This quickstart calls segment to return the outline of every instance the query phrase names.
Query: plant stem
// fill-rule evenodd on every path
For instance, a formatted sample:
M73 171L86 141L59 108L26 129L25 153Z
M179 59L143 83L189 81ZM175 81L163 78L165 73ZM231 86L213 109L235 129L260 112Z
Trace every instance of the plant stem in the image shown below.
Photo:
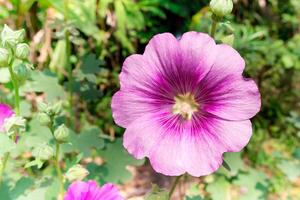
M13 59L9 64L9 70L10 74L14 89L15 107L14 105L16 115L20 115L20 103L19 88L18 81L16 77L14 72L13 71Z
M65 35L66 53L66 68L68 73L68 77L69 83L68 82L69 98L68 97L69 105L70 123L71 126L73 126L73 115L74 117L73 110L73 81L72 70L72 66L70 62L71 51L70 40L70 34L68 28L68 26L65 30ZM68 0L64 0L64 19L66 24L67 24L68 18Z
M214 38L217 26L218 22L213 16L213 20L211 28L211 36Z
M59 162L60 146L59 142L57 140L56 143L56 147L55 162L56 170L58 177L60 185L60 195L61 193L63 197L64 191L64 181L60 167Z
M4 157L3 162L3 164L0 170L0 187L3 179L3 176L7 162L9 158L10 154L11 153L7 152Z
M20 104L19 87L18 81L17 79L14 72L13 71L13 64L14 60L12 58L11 61L9 63L9 70L10 74L14 89L14 94L15 104L14 106L16 115L20 115ZM3 179L3 175L8 161L10 156L10 153L8 152L6 153L5 153L2 166L0 170L0 186L1 184ZM17 136L15 135L17 134L13 134L13 140L14 142Z
M181 176L177 176L170 190L169 195L169 199L171 199L172 195L174 192L179 181L182 176L181 174Z

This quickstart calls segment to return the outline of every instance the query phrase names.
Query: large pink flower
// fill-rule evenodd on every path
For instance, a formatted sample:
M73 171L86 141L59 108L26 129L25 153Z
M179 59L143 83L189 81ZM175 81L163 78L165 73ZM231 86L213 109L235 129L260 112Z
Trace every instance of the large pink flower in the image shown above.
M123 200L123 199L119 194L119 192L117 188L112 184L106 184L101 187L99 187L95 181L81 182L83 181L77 181L72 183L69 187L67 192L65 195L64 200Z
M213 39L207 34L194 32L187 32L178 40L170 33L159 34L153 37L147 46L143 55L132 55L125 60L120 77L121 89L113 96L112 103L113 116L116 123L126 129L124 136L124 147L137 158L148 157L155 170L166 175L179 175L186 172L194 176L198 176L210 174L219 168L223 161L222 156L223 152L232 152L239 151L248 143L252 133L252 128L250 120L260 109L261 104L259 91L253 80L244 78L242 74L245 66L245 62L238 52L231 47L223 44L217 45Z
M14 112L8 105L0 103L0 131L4 131L3 130L4 127L3 127L5 120L6 119L12 116L13 114L14 116Z

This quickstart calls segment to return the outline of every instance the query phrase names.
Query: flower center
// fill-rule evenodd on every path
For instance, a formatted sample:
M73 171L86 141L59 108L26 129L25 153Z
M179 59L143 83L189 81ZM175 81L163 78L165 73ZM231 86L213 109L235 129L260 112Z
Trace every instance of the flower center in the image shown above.
M191 120L192 118L193 113L198 111L199 104L196 101L194 95L191 94L191 93L188 93L184 94L180 94L174 97L175 103L173 106L172 110L173 114L180 114L184 120Z

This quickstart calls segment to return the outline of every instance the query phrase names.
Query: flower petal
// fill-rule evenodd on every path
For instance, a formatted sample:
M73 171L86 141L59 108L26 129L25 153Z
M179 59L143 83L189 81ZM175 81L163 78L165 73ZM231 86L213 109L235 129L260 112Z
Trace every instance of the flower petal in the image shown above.
M182 57L182 66L187 70L197 74L198 76L198 80L200 80L205 77L206 74L208 73L212 66L215 60L216 56L216 50L215 52L216 45L214 40L208 34L192 31L183 34L180 40L180 46Z
M75 181L77 182L73 182L69 187L67 192L64 197L64 200L77 200L86 199L87 195L89 191L89 185L87 183L80 181Z
M211 117L213 116L202 118L198 124L191 122L184 124L181 128L175 129L170 126L162 126L161 121L152 115L146 115L138 119L134 122L126 129L124 137L124 145L127 150L137 158L149 157L151 164L156 171L163 174L173 176L177 176L186 172L194 176L200 176L209 174L217 170L223 162L222 157L223 152L229 152L240 151L248 142L252 133L251 123L249 120L237 122L235 121L227 121ZM194 125L198 125L196 129Z
M99 196L97 196L101 198L93 198L96 200L123 200L123 199L119 194L119 192L116 186L112 184L109 183L104 185L100 188Z
M1 104L0 102L0 131L4 130L3 129L3 127L5 119L9 118L10 117L14 114L14 112L8 105L4 104Z
M242 73L245 65L244 61L234 49L226 45L217 45L218 56L211 70L199 85L197 97L202 105L202 110L215 115L224 119L233 120L245 120L252 117L260 110L261 102L259 90L255 82L250 79L243 78Z
M172 104L173 106L173 101L172 97L168 97L166 93L162 89L164 88L157 88L156 93L141 91L137 89L127 90L121 90L114 94L111 105L113 113L113 117L116 123L121 126L125 128L134 121L138 118L142 116L146 113L150 113L164 110L171 110Z

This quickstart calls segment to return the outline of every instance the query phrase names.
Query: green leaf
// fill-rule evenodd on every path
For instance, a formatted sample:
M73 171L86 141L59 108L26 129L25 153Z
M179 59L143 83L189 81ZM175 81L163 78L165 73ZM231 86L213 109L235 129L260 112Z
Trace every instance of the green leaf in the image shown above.
M10 193L8 185L4 182L0 185L0 195L1 199L6 200L13 200L10 195Z
M212 200L231 200L232 198L230 194L230 183L224 178L226 177L220 176L213 182L207 185L206 191L210 193L211 195Z
M96 170L101 173L100 176L100 180L104 182L120 183L124 182L128 180L132 177L132 174L125 168L129 165L138 166L143 164L144 163L144 159L140 160L135 159L127 153L127 151L123 148L122 141L121 139L117 139L113 142L108 142L105 149L99 151L100 156L103 157L103 158L105 162L103 166L101 166L94 168L94 172ZM90 170L91 174L91 177L95 176Z
M235 185L239 186L241 191L243 191L240 196L239 200L253 200L266 199L262 197L264 197L265 193L264 187L267 187L266 181L267 179L266 175L263 173L252 169L247 173L241 174L237 177L239 178L233 182Z
M37 166L38 170L39 169L43 166L43 162L39 159L36 159L30 162L26 163L25 168L28 168L33 166Z
M69 139L67 141L71 142L69 143L71 144L63 144L63 147L66 152L70 152L75 151L81 153L85 156L90 156L91 150L94 149L100 149L104 148L104 143L103 139L99 137L102 132L98 127L88 127L90 128L83 129L81 133L79 134L74 133L76 132L70 131Z
M0 157L2 157L5 153L10 152L14 149L15 149L16 145L6 134L0 133L1 148L0 149Z
M191 185L187 191L186 194L185 200L200 200L204 199L200 196L200 191L199 184L195 184L195 183Z
M11 196L13 199L17 199L20 195L24 194L34 183L33 179L27 177L23 177L19 179L14 187L11 192Z
M219 172L226 174L226 175L233 176L237 175L239 171L244 171L245 169L245 165L242 159L241 158L241 152L237 152L231 153L225 153L224 156L224 160L226 160L226 162L230 167L230 171L226 170L225 169L224 165L223 168L220 168Z
M58 100L65 99L65 93L62 86L58 83L58 79L55 75L48 71L44 71L42 72L38 71L34 71L32 74L32 81L28 81L22 88L23 93L24 92L41 92L45 93L46 101L50 103Z
M168 191L165 190L160 188L156 185L153 185L152 187L152 191L148 194L146 195L145 200L167 200L169 199L169 195Z
M300 163L296 161L284 160L277 165L277 166L288 178L291 181L295 181L300 175Z

